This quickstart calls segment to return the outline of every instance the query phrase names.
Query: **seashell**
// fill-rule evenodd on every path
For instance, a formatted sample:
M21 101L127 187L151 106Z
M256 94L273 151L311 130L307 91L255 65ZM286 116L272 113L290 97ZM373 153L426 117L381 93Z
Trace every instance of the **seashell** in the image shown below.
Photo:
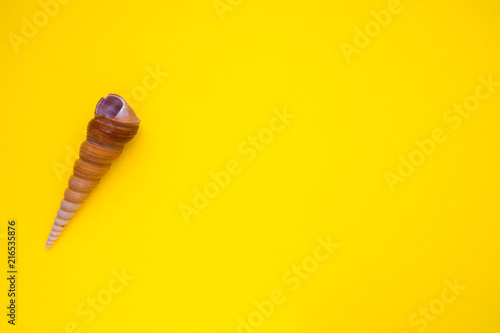
M51 248L78 209L110 168L111 164L121 153L126 143L134 137L138 131L140 120L122 97L110 93L107 97L101 98L96 107L95 116L89 123L87 129L87 137L80 147L79 159L75 161L73 173L68 182L68 187L64 193L64 199L62 200L47 241L46 248Z

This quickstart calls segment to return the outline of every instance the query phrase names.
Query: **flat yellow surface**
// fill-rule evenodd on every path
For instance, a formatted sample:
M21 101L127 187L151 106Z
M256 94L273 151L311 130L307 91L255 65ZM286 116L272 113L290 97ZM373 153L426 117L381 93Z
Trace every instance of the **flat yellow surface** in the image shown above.
M2 121L0 136L0 277L0 332L42 333L115 332L201 332L246 333L285 332L343 333L500 332L499 124L500 96L500 4L494 0L432 1L428 0L320 1L209 0L199 1L9 1L0 3L0 94ZM141 119L139 132L90 196L51 250L44 246L96 103L110 92L123 95ZM15 221L15 297L8 297L7 222ZM15 300L15 325L8 324L9 301Z

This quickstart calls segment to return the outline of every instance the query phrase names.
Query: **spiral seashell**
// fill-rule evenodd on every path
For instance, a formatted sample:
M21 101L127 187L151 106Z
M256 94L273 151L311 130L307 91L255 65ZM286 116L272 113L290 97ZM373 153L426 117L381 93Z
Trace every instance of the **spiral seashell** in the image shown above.
M126 143L134 137L138 131L140 120L122 97L110 93L107 97L101 98L96 107L95 116L89 123L87 129L87 137L80 147L79 159L74 162L73 175L69 178L68 187L64 193L64 198L61 203L46 243L46 248L51 248L71 219L82 204L109 169L111 164L121 153Z

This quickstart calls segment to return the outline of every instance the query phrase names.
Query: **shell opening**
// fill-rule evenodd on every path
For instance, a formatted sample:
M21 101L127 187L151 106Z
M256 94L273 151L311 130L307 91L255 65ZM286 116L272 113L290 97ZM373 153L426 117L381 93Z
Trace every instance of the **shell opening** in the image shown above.
M109 94L108 96L100 99L96 107L95 114L109 118L124 123L135 124L141 121L137 117L134 112L121 96L113 94Z
M98 103L96 109L96 114L105 116L112 119L116 117L124 106L124 103L122 99L114 95L109 95L106 97L101 99Z

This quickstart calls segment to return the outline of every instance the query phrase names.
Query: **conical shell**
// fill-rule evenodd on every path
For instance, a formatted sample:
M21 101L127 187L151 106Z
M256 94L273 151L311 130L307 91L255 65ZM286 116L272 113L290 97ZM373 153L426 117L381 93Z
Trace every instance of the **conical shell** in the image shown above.
M78 209L110 168L111 164L121 153L126 143L130 141L137 133L140 121L127 103L118 95L110 94L98 102L95 112L95 116L89 123L87 129L87 137L80 147L79 159L74 162L73 175L69 178L68 187L64 193L64 199L62 200L47 241L46 248L51 248Z

